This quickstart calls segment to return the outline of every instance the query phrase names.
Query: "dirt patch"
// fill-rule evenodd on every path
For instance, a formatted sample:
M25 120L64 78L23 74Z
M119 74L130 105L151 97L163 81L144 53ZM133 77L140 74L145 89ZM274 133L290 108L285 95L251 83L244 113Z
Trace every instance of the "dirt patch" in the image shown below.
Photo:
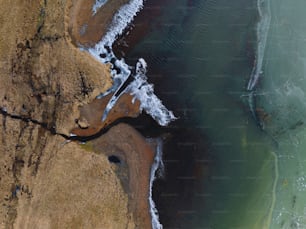
M112 228L116 229L135 228L132 220L132 216L128 211L128 198L123 189L119 179L104 154L98 155L80 148L78 144L73 142L65 144L63 140L59 138L55 138L50 141L45 148L39 171L35 179L31 178L31 174L24 174L21 183L27 183L32 195L30 198L23 190L17 191L18 204L17 211L17 217L13 228L102 228ZM33 184L28 182L33 179Z
M96 134L103 129L118 119L126 117L137 117L139 114L140 102L137 100L133 101L133 96L129 94L125 93L125 94L121 95L118 100L110 111L108 115L104 121L102 121L102 116L107 104L111 98L113 94L110 94L100 99L96 99L92 102L81 107L80 108L80 117L76 121L79 127L72 130L72 134L79 136L90 136Z
M117 163L113 163L113 164L125 190L129 196L129 200L128 204L129 212L133 212L136 228L142 229L145 228L151 228L151 217L149 213L149 183L151 167L155 154L154 147L147 142L144 137L133 128L126 124L119 124L111 129L105 134L91 142L93 150L98 153L102 153L110 157L116 157Z

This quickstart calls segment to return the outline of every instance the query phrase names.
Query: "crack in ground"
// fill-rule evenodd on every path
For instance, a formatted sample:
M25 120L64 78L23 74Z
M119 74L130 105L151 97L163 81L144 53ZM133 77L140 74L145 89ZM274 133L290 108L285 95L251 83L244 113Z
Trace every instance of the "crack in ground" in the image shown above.
M81 136L69 135L69 136L65 134L57 132L55 127L50 127L49 128L48 123L41 122L37 120L33 119L29 117L15 114L8 113L6 109L6 108L0 106L0 114L6 118L7 117L17 120L20 120L27 123L32 123L38 125L42 127L53 135L57 135L62 137L66 139L66 141L74 141L85 142L93 140L97 138L98 138L106 133L113 127L122 122L125 123L128 118L121 118L117 120L116 120L107 126L103 128L98 132L95 134L88 136Z
M38 125L42 127L46 130L48 131L53 135L57 135L61 136L67 140L71 140L73 138L70 136L68 136L64 134L56 132L56 128L54 127L48 127L48 123L41 122L37 120L33 119L29 117L15 114L8 113L6 109L4 107L0 107L0 114L1 114L5 117L9 117L16 120L20 120L27 123L32 123Z

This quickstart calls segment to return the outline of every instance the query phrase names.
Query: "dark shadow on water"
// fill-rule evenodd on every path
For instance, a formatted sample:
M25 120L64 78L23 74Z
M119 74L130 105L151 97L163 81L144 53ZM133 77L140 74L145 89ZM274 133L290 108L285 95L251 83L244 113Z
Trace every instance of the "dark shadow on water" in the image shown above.
M199 199L197 195L203 193L203 182L208 180L211 174L211 168L214 163L214 159L211 154L209 141L206 136L202 134L198 129L193 126L189 125L189 121L187 121L182 118L172 123L167 127L160 127L149 115L143 114L136 119L122 119L121 121L131 125L141 132L144 137L162 137L163 141L163 159L165 166L165 173L163 178L158 179L154 182L153 197L159 212L161 222L165 228L181 228L182 225L189 225L196 220L195 217L201 217L195 213L199 212L197 208ZM180 112L174 112L179 116Z

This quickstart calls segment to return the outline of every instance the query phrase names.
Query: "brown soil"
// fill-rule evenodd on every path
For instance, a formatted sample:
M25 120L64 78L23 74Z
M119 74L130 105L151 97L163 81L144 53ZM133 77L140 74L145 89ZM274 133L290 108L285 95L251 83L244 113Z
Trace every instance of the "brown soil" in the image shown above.
M85 46L92 46L100 40L107 30L112 20L113 16L121 6L129 2L129 0L108 0L106 4L101 7L93 17L92 14L92 6L96 0L89 0L91 1L83 0L78 0L73 3L70 16L72 20L70 20L69 25L69 32L72 38L74 44L77 44Z
M45 0L28 2L22 0L8 1L0 0L0 115L0 224L0 228L100 228L104 229L139 228L150 228L148 212L147 197L148 169L153 157L141 155L145 151L151 152L145 144L143 139L131 128L126 127L109 131L101 140L106 144L105 139L109 139L108 146L113 145L105 150L99 147L99 155L74 142L66 143L65 139L73 128L78 127L74 120L79 119L81 128L93 127L100 113L95 116L85 115L93 110L94 105L88 105L88 110L78 108L82 105L100 103L94 99L98 94L107 90L112 84L109 72L109 67L98 62L87 53L81 51L71 44L68 27L72 22L69 16L72 9L75 20L77 15L74 7L83 6L86 1L53 1ZM121 182L116 175L117 169L108 162L106 155L119 148L122 152L130 153L133 157L125 155L127 164L128 186L121 185L125 173L120 173ZM122 97L122 106L118 102L118 113L131 108L129 95ZM100 23L110 22L111 17L104 14L105 20ZM128 199L126 187L129 191L134 202ZM81 122L80 111L87 118ZM138 103L130 109L133 115ZM117 131L122 130L123 136ZM114 5L115 1L108 0Z
M101 99L96 99L90 103L80 107L80 116L77 122L79 127L72 130L71 133L80 136L89 136L93 135L97 133L104 128L118 119L125 117L138 117L139 113L140 102L136 99L133 104L133 97L129 94L123 94L118 100L114 106L110 111L106 119L102 122L102 116L106 106L113 94L110 94Z
M95 152L106 154L108 156L116 156L121 162L114 165L116 172L119 176L124 188L129 195L129 211L134 213L136 228L143 229L147 229L151 228L151 217L149 213L149 204L148 200L149 192L149 181L151 166L153 162L155 153L153 146L148 143L135 129L125 124L119 124L111 129L104 135L99 138L92 141L92 147Z
M6 108L9 113L23 116L44 123L50 128L55 128L57 132L67 134L75 125L74 119L78 118L78 106L87 103L96 97L100 93L104 91L110 87L112 83L109 72L109 67L101 64L87 53L81 51L70 43L70 39L67 35L65 28L65 16L66 6L54 1L47 1L46 6L38 2L29 4L23 1L18 1L8 5L6 1L1 4L1 14L0 19L1 23L0 44L0 68L1 72L0 85L0 106Z
M57 137L52 139L48 138L48 142L43 154L38 173L35 177L27 170L23 169L20 182L22 191L18 192L15 198L18 203L16 211L17 215L14 224L14 228L52 228L56 229L61 228L99 228L106 229L110 228L117 229L135 228L133 220L132 214L128 212L128 198L123 189L119 179L104 154L99 155L88 152L81 148L75 143L71 143L65 144L61 138Z

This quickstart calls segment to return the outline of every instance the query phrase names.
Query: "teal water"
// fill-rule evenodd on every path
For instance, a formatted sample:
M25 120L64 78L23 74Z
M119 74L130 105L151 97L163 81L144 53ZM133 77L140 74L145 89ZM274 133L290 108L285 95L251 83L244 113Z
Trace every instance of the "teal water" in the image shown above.
M269 120L265 123L265 131L277 141L279 146L277 151L279 172L279 178L276 189L276 203L273 212L273 217L271 228L306 228L306 197L305 193L306 155L306 133L305 129L306 99L305 92L306 88L305 73L306 42L305 38L306 34L306 23L304 10L306 6L306 2L301 0L295 1L292 5L287 1L280 1L270 0L271 16L271 23L269 31L261 81L261 86L258 91L258 105L266 111L270 116Z
M258 20L257 0L168 0L163 3L152 4L150 10L159 12L154 20L150 19L150 28L127 53L127 61L132 63L139 57L144 57L148 64L148 80L154 83L156 92L163 102L181 118L163 131L171 135L165 144L164 157L166 172L165 178L155 185L154 195L164 228L256 228L303 228L306 198L303 194L306 190L306 168L303 150L306 146L306 133L300 126L304 126L304 106L300 106L304 98L304 49L299 48L304 44L302 12L305 4L302 0L296 2L294 7L287 1L271 1L271 23L263 66L264 73L256 91L256 108L268 113L264 126L259 126L249 105L249 92L245 89L252 71L256 54L256 24ZM155 129L149 119L142 129Z

